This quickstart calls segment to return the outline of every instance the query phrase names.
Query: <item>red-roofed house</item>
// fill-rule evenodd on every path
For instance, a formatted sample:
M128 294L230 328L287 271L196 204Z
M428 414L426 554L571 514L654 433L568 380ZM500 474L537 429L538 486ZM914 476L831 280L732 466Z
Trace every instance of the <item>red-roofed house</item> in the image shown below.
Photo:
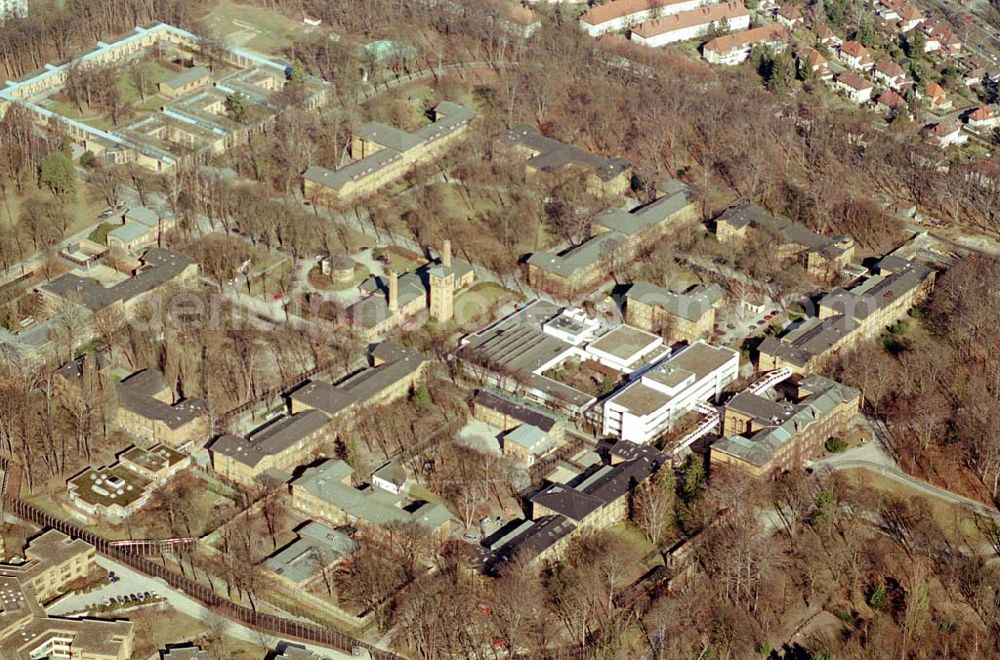
M775 20L779 23L790 29L804 24L804 18L800 10L793 5L784 4L779 7L775 16Z
M942 111L950 110L953 104L951 100L947 98L947 94L943 87L937 83L931 82L926 85L923 96L926 100L933 110Z
M882 83L886 86L897 91L901 89L906 81L905 73L901 66L887 56L880 60L873 70L873 76L875 80Z
M895 91L891 89L887 89L879 95L876 102L879 110L886 114L893 114L907 109L908 105L905 99Z
M843 42L831 29L827 24L821 24L813 28L813 31L817 38L817 42L833 49L839 48Z
M1000 125L1000 114L996 106L982 105L967 114L966 119L968 126L979 129L990 129Z
M814 48L806 47L799 50L796 55L800 71L811 71L814 77L821 80L830 80L832 77L832 73L829 68L827 60L819 51Z
M874 65L872 57L867 48L857 41L850 40L843 43L839 51L839 58L844 64L853 69L866 71L871 69Z
M948 26L940 22L934 21L925 21L921 27L925 34L925 52L941 51L946 54L951 55L956 55L962 50L962 43Z

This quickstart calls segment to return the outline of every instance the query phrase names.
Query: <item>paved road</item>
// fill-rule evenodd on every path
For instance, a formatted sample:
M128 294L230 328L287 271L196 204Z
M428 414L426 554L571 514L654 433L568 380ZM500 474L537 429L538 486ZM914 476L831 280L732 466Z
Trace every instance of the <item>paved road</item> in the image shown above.
M884 449L881 442L870 442L857 448L817 460L810 463L814 470L827 472L854 469L863 469L883 476L920 491L925 494L942 499L953 504L970 508L980 514L1000 518L1000 511L983 503L957 494L904 473ZM879 423L873 424L878 429Z
M96 560L99 565L109 571L114 571L122 580L112 584L107 584L92 592L84 594L75 594L61 600L54 606L48 609L49 615L60 615L85 608L91 605L106 601L109 597L137 592L154 591L165 598L168 604L178 611L199 620L203 620L212 614L210 610L180 591L172 589L162 582L138 572L124 565L99 555ZM261 634L231 620L227 620L226 635L254 644L261 644ZM323 647L304 645L310 650L322 657L334 660L349 660L353 656ZM273 646L281 640L275 639L269 644Z

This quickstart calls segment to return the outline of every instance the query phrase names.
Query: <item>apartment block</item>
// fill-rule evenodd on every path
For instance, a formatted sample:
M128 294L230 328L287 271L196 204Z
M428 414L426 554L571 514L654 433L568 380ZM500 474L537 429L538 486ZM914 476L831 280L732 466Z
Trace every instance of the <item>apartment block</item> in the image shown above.
M741 392L726 405L723 418L723 437L711 445L710 460L713 465L732 465L759 477L771 475L796 468L806 460L822 455L826 441L833 436L843 436L857 422L861 404L861 391L855 388L843 385L819 375L809 375L796 380L784 397L776 392Z

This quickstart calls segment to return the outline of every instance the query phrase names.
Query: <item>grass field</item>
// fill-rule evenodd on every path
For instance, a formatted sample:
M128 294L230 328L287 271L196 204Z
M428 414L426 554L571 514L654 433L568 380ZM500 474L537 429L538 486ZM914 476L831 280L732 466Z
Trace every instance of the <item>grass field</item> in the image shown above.
M67 202L67 210L72 219L66 235L70 236L83 230L97 222L97 216L106 206L96 191L85 184L78 181L76 199ZM52 195L47 191L28 186L23 197L12 194L8 195L4 203L0 205L0 217L4 223L18 224L21 207L25 200L34 195L52 200Z
M267 55L276 55L281 53L282 49L290 45L292 37L316 29L288 18L280 13L259 7L244 5L228 0L220 0L203 20L203 24L213 36L222 40L229 46L245 48Z

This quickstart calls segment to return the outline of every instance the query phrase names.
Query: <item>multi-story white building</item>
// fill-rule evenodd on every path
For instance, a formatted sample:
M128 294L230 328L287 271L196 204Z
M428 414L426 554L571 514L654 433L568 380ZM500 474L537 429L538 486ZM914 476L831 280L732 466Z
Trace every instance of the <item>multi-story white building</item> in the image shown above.
M580 17L580 27L592 37L597 37L607 33L620 31L658 17L691 10L705 4L711 4L711 0L614 0L607 3L593 6Z
M749 12L742 2L727 2L719 4L702 6L690 10L663 16L642 23L633 28L630 35L631 42L650 47L659 47L672 43L696 39L708 33L713 29L736 31L749 29L750 19Z
M28 14L28 4L27 0L0 0L0 21L16 17L26 17Z
M701 402L718 397L725 386L738 378L739 364L739 353L727 347L715 347L699 340L669 359L642 374L639 378L604 402L603 434L640 444L652 442L672 425L679 417L692 410Z

